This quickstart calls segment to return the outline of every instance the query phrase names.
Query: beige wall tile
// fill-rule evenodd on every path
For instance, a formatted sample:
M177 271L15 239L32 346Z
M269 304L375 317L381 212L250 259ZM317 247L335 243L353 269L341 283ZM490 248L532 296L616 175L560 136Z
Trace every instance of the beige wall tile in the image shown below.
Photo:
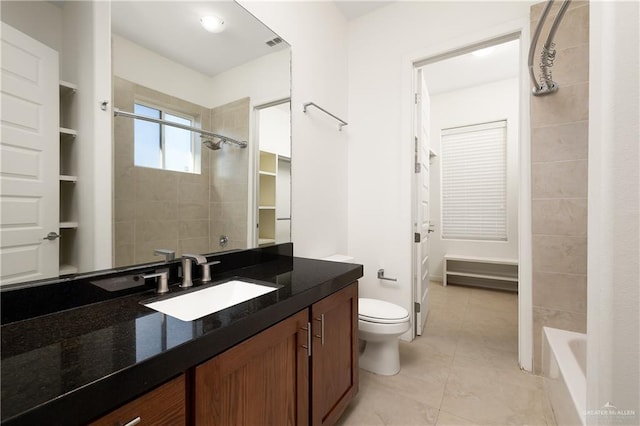
M196 202L191 203L181 203L179 209L179 218L181 221L186 220L209 220L209 202L202 203Z
M179 203L209 203L209 186L205 183L189 183L181 182L179 186L179 195L178 199Z
M136 167L136 196L137 200L167 201L177 202L178 198L178 178L177 173L167 172L168 171L140 167Z
M128 221L126 222L115 222L115 236L114 245L133 244L135 240L135 221Z
M534 356L533 361L535 374L541 374L542 344L542 327L545 326L571 331L586 333L586 315L584 314L549 309L538 307L534 307L533 312L533 324Z
M570 160L584 160L588 158L588 120L579 122L543 127L536 127L532 128L531 141L531 161L535 163L538 162L544 162Z
M583 198L587 197L587 173L588 164L587 160L578 160L574 161L569 161L542 163L532 163L532 199L561 198Z
M140 263L157 262L162 259L154 255L154 251L159 248L172 250L178 252L178 244L177 239L164 239L155 241L135 243L135 256L134 263L138 264Z
M146 221L137 221L135 228L135 239L136 243L157 241L158 240L177 240L179 235L178 230L178 221L164 221L148 220Z
M534 25L531 27L535 28L535 25L539 19L546 4L546 2L542 1L544 2L537 3L531 6L530 15L531 13L531 19ZM588 5L588 1L584 0L573 0L569 5L568 11L569 10ZM554 19L562 3L558 1L553 4L547 19Z
M589 44L582 44L580 45L559 50L558 49L552 70L552 76L554 81L559 84L560 88L570 85L589 82Z
M556 310L586 314L587 304L587 277L583 274L567 274L544 272L533 272L533 306Z
M136 200L136 221L161 220L178 220L178 207L175 202L167 201L156 201Z
M184 239L179 240L179 247L178 252L181 257L183 253L199 254L204 254L210 252L209 247L209 237L204 238ZM215 274L215 268L211 271Z
M540 200L534 199L532 202L532 234L551 235L580 236L587 236L587 198L582 199L550 199Z
M114 268L115 267L127 266L135 264L134 248L134 244L115 244Z
M579 274L586 274L587 270L587 241L586 237L547 236L534 235L532 247L533 249L533 272L549 272Z
M114 222L119 222L132 220L136 219L136 201L129 201L125 202L121 200L115 199L114 202Z
M181 221L179 225L179 239L181 240L197 238L208 238L209 234L209 226L210 224L208 220L193 220L191 221Z
M568 9L559 27L554 41L557 49L561 49L589 43L589 7L587 3L581 7L576 7Z
M537 127L550 125L567 123L588 120L588 115L589 83L580 83L582 84L569 85L562 87L554 94L549 96L531 97L531 122L533 127Z

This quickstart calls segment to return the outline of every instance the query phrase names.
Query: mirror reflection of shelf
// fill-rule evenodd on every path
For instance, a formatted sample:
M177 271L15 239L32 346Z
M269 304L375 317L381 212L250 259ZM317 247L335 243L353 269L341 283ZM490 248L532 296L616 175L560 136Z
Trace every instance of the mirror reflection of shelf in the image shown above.
M276 243L276 216L275 212L276 196L277 162L277 154L264 151L260 151L259 156L259 171L258 212L258 242L259 246Z
M60 165L59 178L60 182L59 199L60 210L59 215L59 227L61 235L59 249L59 275L78 273L78 269L74 260L77 250L75 249L76 231L79 225L77 221L69 219L78 217L75 212L76 194L75 187L79 177L75 175L76 169L75 165L74 142L79 134L73 127L77 120L76 103L75 95L77 91L77 85L60 79L59 84L59 108L60 113L59 122L60 146L59 145Z
M59 267L59 274L61 275L65 275L74 274L78 272L78 268L74 266L66 264L60 264Z

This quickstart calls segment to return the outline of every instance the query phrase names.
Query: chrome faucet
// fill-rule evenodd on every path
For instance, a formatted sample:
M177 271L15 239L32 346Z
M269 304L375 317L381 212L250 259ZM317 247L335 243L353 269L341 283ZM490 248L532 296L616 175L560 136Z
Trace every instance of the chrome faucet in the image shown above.
M160 255L165 257L165 262L167 262L171 261L175 259L175 251L168 249L157 249L155 250L154 251L154 255Z
M159 294L167 293L169 290L168 284L168 280L169 270L163 270L161 271L156 271L155 273L147 274L140 275L139 277L143 279L143 280L151 278L158 278L157 283L157 288L156 292Z
M205 256L194 254L183 254L182 258L183 280L181 286L179 287L186 288L193 286L192 277L192 261L195 261L199 265L207 264L207 260Z

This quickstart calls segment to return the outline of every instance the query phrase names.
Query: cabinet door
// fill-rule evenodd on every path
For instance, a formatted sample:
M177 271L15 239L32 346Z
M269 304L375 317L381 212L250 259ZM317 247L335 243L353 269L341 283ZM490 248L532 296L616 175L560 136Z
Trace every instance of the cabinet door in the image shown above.
M183 374L177 378L169 382L117 409L96 421L89 426L144 425L155 425L164 424L177 425L186 425L185 378Z
M301 346L307 344L308 310L305 309L195 368L195 425L304 425L308 424L309 385L308 378L309 360L307 350Z
M356 282L344 289L318 302L312 306L312 319L314 335L312 361L312 425L331 425L336 422L358 390L358 288Z

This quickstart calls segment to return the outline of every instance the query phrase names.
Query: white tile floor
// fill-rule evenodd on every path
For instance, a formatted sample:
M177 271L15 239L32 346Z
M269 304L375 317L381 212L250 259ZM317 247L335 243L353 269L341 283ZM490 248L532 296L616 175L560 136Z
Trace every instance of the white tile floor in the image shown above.
M517 294L457 286L443 287L441 283L431 282L429 298L430 310L424 334L410 343L400 342L401 372L394 376L380 376L360 370L360 392L339 421L340 426L363 425L554 425L553 418L547 403L541 378L521 371L517 361Z

